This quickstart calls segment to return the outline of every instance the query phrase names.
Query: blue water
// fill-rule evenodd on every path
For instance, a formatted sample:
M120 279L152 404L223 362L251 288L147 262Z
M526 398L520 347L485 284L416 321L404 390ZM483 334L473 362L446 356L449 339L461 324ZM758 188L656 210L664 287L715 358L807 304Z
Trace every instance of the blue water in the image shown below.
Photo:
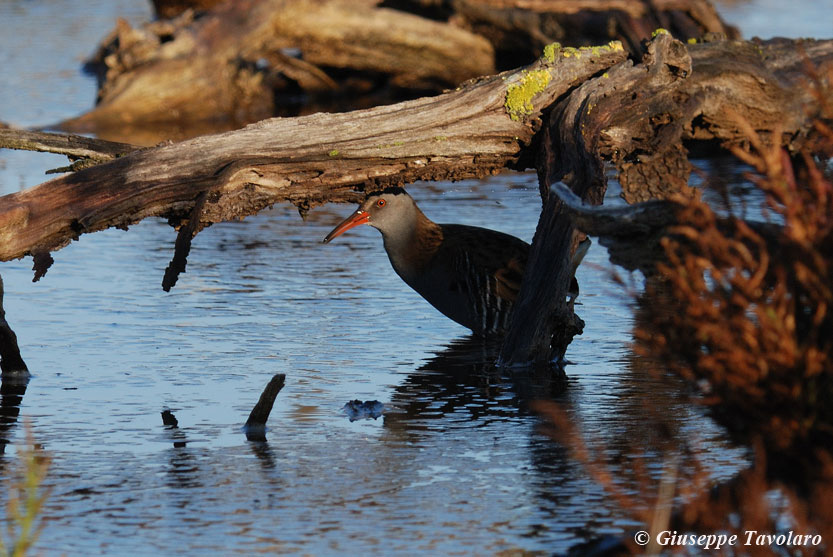
M161 277L172 255L175 232L163 222L149 219L126 232L112 230L85 236L54 255L56 261L43 280L32 284L31 259L0 264L6 292L5 307L32 375L16 423L0 432L10 442L0 460L0 482L6 479L25 436L23 423L53 460L46 482L51 492L43 514L45 526L36 550L43 554L215 555L265 553L486 554L518 550L556 553L595 536L620 533L636 525L568 453L542 433L528 403L554 397L547 379L501 375L490 368L491 356L466 340L466 330L441 316L401 282L391 270L375 229L355 229L327 246L319 241L352 207L328 206L313 210L304 222L291 206L279 206L243 221L211 226L196 237L186 271L170 294L160 290ZM578 273L582 294L578 312L588 325L569 348L568 391L556 396L597 452L606 451L614 476L624 476L639 461L655 479L661 470L659 428L672 432L672 444L694 447L715 478L727 478L745 462L743 451L731 447L701 409L676 396L678 385L630 350L634 293L612 282L606 252L596 244ZM143 1L5 1L0 4L0 120L23 126L44 125L85 111L94 100L95 82L79 72L80 63L120 15L138 23L151 13ZM539 206L535 174L507 173L489 180L413 185L409 189L430 218L492 227L531 241ZM0 151L0 194L43 182L45 169L67 164L62 156ZM248 442L241 428L264 386L276 372L288 377L270 418L267 443ZM382 401L386 415L376 420L350 421L341 408L353 399ZM159 413L168 408L178 417L179 429L164 428ZM730 12L745 20L742 3Z

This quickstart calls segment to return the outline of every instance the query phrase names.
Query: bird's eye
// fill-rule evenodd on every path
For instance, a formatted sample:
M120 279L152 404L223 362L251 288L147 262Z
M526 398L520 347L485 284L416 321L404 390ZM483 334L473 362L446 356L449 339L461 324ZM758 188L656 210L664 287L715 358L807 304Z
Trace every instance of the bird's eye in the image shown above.
M386 201L383 199L379 199L376 203L377 207L383 207L386 205Z

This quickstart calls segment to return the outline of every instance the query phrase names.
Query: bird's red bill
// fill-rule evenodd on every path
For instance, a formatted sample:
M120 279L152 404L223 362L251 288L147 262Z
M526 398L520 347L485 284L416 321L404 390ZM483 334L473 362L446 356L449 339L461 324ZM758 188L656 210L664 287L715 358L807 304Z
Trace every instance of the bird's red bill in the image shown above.
M323 242L326 243L350 229L360 225L367 224L369 221L370 217L369 213L359 210L348 217L338 225L324 238Z

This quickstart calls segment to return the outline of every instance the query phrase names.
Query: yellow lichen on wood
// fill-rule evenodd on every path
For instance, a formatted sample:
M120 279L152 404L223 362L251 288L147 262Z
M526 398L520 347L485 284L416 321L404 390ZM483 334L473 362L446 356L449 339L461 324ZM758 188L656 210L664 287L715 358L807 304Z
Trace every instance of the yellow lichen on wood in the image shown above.
M544 47L543 52L542 58L547 62L552 63L555 61L557 54L561 48L560 43L554 42L549 44Z
M506 98L504 106L511 119L516 121L520 120L523 116L530 115L534 112L534 106L532 100L534 96L544 90L551 80L551 76L547 70L526 71L521 78L519 83L515 83L508 86L506 94Z

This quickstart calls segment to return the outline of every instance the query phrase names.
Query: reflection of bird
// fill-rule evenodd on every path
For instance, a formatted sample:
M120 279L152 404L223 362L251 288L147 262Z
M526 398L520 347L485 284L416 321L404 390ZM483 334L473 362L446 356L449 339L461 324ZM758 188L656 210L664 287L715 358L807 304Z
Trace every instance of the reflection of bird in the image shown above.
M383 236L384 246L394 269L403 280L444 315L482 336L503 333L509 325L511 311L519 290L527 260L529 245L518 238L493 230L457 224L436 224L424 215L404 189L389 188L381 192L370 194L354 213L333 229L324 239L325 243L357 225L368 224L380 230ZM575 269L590 243L583 242L574 259ZM574 296L579 292L574 278L569 292Z

